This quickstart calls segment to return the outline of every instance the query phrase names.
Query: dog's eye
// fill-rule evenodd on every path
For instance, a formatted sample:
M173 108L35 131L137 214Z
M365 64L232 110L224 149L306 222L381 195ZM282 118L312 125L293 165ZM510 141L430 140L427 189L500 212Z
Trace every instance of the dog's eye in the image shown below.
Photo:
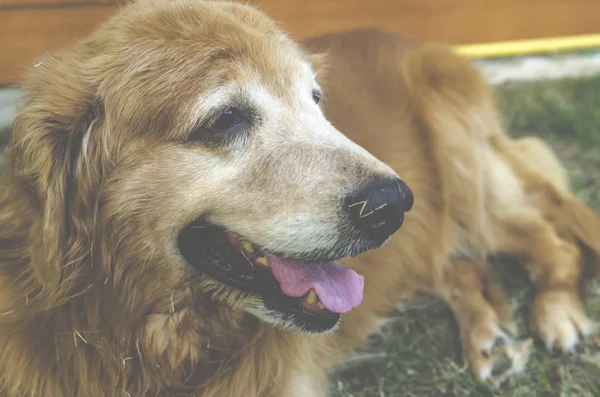
M228 131L232 129L245 123L245 118L243 114L240 110L233 108L229 108L223 111L209 128L210 132L220 133Z
M241 136L245 136L257 119L258 119L252 109L246 110L242 110L236 107L230 107L222 110L193 128L187 137L187 141L213 145L224 145Z
M321 100L322 94L319 90L315 89L314 91L313 89L312 95L313 99L316 104L319 104Z

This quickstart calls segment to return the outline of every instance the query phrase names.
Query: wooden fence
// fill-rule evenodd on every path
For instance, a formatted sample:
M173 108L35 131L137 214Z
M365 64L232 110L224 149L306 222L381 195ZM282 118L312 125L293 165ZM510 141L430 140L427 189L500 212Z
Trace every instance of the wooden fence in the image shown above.
M325 33L346 30L359 27L379 27L419 39L439 41L454 44L488 43L493 42L600 33L600 0L257 0L251 1L274 18L297 40ZM118 6L111 0L0 0L0 84L17 83L25 66L34 64L42 59L44 54L92 31L96 26L115 12Z

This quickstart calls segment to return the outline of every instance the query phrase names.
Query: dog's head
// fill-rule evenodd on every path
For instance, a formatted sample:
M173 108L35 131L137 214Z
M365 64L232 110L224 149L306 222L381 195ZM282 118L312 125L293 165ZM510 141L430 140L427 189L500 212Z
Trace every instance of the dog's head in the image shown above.
M32 194L43 222L32 231L32 238L64 282L76 276L65 277L65 265L87 261L104 269L103 275L122 285L144 284L150 273L162 275L151 282L156 295L175 285L188 285L195 293L285 327L316 333L334 328L340 315L361 303L363 278L334 261L381 246L402 224L404 213L412 207L412 193L391 169L345 137L328 122L319 105L322 94L309 58L266 17L250 7L229 2L145 1L127 7L89 38L69 50L48 57L33 73L27 87L29 95L15 125L12 165L15 176Z

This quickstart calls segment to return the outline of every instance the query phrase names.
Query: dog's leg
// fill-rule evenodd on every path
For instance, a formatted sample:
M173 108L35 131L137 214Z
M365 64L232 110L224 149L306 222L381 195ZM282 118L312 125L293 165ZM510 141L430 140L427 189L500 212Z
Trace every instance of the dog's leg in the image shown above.
M453 311L460 329L463 350L463 354L475 375L482 381L495 385L499 384L509 376L523 370L529 358L532 340L519 341L513 336L514 328L509 310L506 306L503 294L499 286L492 281L487 272L487 265L465 260L459 260L452 263L445 274L444 287L441 295Z
M537 292L531 312L531 324L533 329L549 349L557 348L563 351L570 351L584 338L590 335L593 330L592 322L585 315L580 289L582 266L581 253L579 247L559 237L554 228L536 209L526 207L521 210L503 218L500 222L499 232L495 235L500 250L517 255L522 260L537 288Z
M492 193L501 205L493 205L494 235L498 250L517 255L524 263L537 288L537 293L531 312L531 326L549 349L571 350L583 339L593 332L592 322L585 315L580 289L583 267L582 252L578 244L591 248L590 253L597 253L595 241L600 224L597 216L572 195L568 186L566 173L549 147L538 139L529 137L513 140L503 137L496 137L491 143L520 181L524 195L507 202L498 198L506 195L503 189L495 189Z

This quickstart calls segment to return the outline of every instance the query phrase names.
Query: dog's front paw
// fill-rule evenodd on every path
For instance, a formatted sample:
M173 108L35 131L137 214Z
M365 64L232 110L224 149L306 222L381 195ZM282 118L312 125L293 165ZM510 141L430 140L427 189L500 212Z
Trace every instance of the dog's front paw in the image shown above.
M558 350L564 352L572 351L581 341L587 338L595 332L596 326L586 315L583 308L583 304L577 292L566 289L551 289L541 292L536 298L532 310L532 327L534 331L544 343L548 350Z
M496 387L502 383L510 376L517 373L522 372L525 368L530 356L533 343L532 339L518 340L503 326L491 325L481 325L474 328L468 341L465 345L467 359L472 370L476 377L481 381Z

